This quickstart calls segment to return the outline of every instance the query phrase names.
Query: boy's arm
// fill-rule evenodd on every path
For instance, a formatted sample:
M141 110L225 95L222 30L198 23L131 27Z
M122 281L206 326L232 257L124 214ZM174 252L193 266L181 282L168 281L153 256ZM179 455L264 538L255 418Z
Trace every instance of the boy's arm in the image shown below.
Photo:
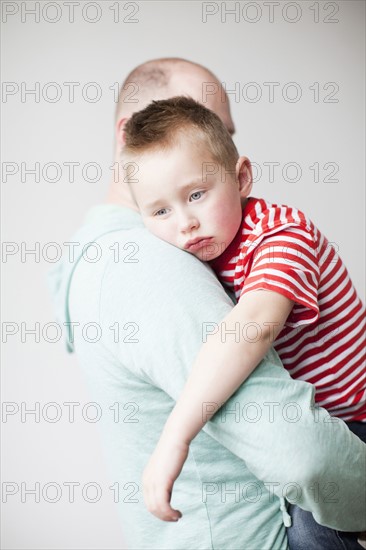
M219 325L217 332L210 335L199 351L186 384L164 428L162 436L179 445L183 443L189 444L206 423L249 376L265 355L282 329L293 306L293 302L284 296L274 292L264 290L245 293L238 303ZM207 404L211 405L208 409Z
M174 482L178 476L187 457L190 443L207 422L248 377L265 355L282 328L293 306L293 302L280 294L269 291L256 291L245 294L238 303L219 325L218 331L211 335L201 348L185 386L176 404L165 425L157 446L144 472L144 496L146 505L151 512L161 519L169 521L179 519L181 514L170 506L170 497Z

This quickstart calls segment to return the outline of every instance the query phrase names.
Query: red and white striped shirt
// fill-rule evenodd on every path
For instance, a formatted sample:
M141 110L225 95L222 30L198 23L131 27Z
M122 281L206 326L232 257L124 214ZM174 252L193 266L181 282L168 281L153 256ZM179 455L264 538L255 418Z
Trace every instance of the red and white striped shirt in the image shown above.
M221 256L210 263L223 282L234 290L237 299L246 292L262 289L275 291L296 302L283 329L275 341L274 346L286 368L293 378L303 379L316 387L316 402L332 414L347 421L366 420L365 309L353 286L346 268L332 245L303 213L297 209L282 205L271 204L261 199L249 198L243 212L242 224L235 238Z

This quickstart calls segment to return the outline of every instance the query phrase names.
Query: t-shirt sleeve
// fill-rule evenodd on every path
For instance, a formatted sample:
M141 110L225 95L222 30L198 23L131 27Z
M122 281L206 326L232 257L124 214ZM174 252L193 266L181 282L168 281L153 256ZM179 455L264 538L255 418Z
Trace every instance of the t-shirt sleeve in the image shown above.
M264 237L252 250L250 260L248 264L248 272L240 295L256 290L270 290L281 294L296 302L287 321L287 325L293 327L300 325L315 323L319 316L318 294L319 278L319 264L316 243L312 232L300 226L293 226Z

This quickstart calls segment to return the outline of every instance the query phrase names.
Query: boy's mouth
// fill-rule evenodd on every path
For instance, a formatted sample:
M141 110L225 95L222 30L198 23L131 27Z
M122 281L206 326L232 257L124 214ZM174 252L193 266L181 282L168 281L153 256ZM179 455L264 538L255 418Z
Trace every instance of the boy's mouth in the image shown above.
M184 249L192 252L198 250L207 245L212 243L213 238L211 237L200 237L190 240L184 245Z

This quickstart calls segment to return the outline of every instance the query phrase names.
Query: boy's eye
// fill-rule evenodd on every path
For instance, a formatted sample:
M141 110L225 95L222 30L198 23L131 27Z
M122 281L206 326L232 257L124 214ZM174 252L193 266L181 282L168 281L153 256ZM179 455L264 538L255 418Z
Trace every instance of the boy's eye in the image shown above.
M204 193L204 191L197 191L199 192L195 192L191 194L190 199L194 201L199 199Z
M167 213L167 209L165 208L163 208L161 209L156 212L155 212L154 216L161 216L166 214Z

